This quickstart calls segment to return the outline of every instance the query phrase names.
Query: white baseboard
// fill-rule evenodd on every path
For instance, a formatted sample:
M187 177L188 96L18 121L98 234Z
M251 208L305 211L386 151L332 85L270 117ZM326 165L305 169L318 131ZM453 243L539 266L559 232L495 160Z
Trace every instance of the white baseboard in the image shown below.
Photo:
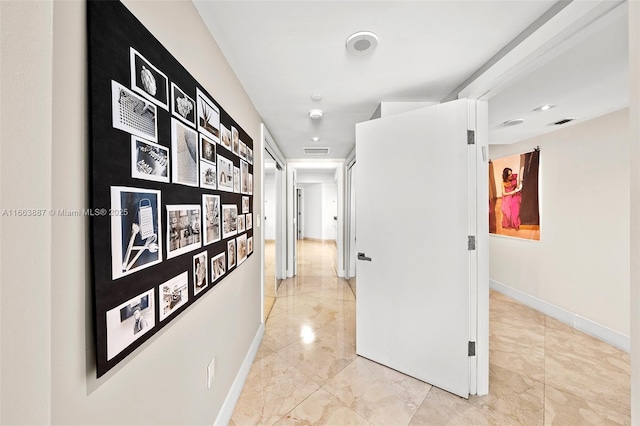
M612 345L630 354L630 337L622 334L607 327L568 311L518 290L501 283L494 280L490 280L490 288L542 313L585 333Z
M265 332L264 324L261 324L257 332L246 356L241 366L214 423L214 426L225 426L229 424L234 410L249 373Z

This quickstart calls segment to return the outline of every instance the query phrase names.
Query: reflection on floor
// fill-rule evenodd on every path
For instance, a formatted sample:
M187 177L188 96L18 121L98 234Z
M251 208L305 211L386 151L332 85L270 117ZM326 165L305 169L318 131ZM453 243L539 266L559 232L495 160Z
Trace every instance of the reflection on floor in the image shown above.
M264 253L265 259L264 268L265 266L264 277L264 315L265 319L269 317L270 312L274 305L276 297L276 285L275 244L275 240L266 240L265 243Z
M349 424L376 425L469 425L506 424L539 425L630 424L630 358L627 354L495 292L490 296L490 395L465 400L422 382L355 355L355 298L347 282L332 275L335 265L335 246L304 241L297 252L304 257L305 268L299 267L299 276L284 281L266 326L265 336L232 417L232 425L345 425Z

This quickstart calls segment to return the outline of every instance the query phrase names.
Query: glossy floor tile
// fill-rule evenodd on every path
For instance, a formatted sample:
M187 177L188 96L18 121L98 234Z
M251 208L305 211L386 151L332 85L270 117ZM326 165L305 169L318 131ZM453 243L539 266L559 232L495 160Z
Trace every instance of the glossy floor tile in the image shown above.
M563 324L494 291L490 295L490 391L488 395L464 399L361 357L355 354L356 317L354 292L348 282L335 276L336 264L335 245L311 241L300 241L298 247L298 276L282 281L265 326L265 335L232 417L232 426L259 425L546 425L630 424L630 358L628 354Z

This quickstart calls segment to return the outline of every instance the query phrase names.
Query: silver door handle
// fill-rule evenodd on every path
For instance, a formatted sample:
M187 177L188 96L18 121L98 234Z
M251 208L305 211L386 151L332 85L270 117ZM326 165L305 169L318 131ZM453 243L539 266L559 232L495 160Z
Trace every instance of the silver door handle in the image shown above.
M368 257L363 253L358 253L357 255L357 259L360 260L366 261L370 261L373 260L369 257Z

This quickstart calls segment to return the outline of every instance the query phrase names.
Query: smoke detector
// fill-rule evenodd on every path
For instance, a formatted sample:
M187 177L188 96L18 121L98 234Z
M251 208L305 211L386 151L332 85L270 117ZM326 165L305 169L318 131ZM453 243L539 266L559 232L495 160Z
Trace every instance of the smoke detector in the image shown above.
M363 55L368 54L376 48L378 44L378 38L376 34L372 32L368 31L360 31L362 32L357 32L348 37L346 41L346 48L349 53L356 55Z
M317 120L322 118L323 116L323 111L319 109L314 109L309 111L309 117L313 120Z

